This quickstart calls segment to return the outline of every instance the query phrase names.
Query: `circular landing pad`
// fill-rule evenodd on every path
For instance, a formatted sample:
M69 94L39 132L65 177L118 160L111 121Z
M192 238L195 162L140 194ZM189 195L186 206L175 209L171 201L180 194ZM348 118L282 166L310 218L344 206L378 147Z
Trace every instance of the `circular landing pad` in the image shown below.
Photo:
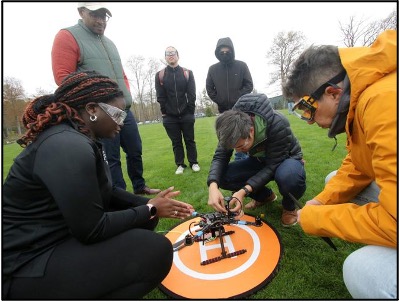
M222 251L219 237L207 242L195 242L191 245L185 246L174 252L173 265L168 275L160 285L160 290L169 296L178 299L216 299L241 298L249 296L268 284L272 279L277 271L282 253L282 249L279 235L275 229L262 219L262 226L236 224L224 225L225 232L234 231L233 233L223 236L223 243L226 253L238 252L238 255L204 265L204 263L221 256ZM189 225L193 233L193 224L201 220L197 217L181 223L170 230L166 235L173 244L185 238L189 234ZM242 221L254 222L255 218L249 215L245 215L241 217Z

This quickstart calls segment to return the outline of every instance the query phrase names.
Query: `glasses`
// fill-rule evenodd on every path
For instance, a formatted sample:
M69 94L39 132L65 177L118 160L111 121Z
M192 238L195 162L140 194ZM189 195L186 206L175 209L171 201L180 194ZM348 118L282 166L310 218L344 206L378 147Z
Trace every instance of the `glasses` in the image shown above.
M127 115L127 114L125 111L113 106L103 103L98 103L99 107L116 123L121 126L124 124L124 121Z
M108 22L110 17L110 16L105 13L98 12L94 11L87 10L90 17L97 20L105 22Z
M178 53L175 51L166 51L165 54L165 56L174 56Z
M295 103L291 111L298 117L303 120L310 122L314 120L315 113L318 107L318 103L315 101L319 100L324 93L327 87L331 86L337 89L341 88L336 84L342 81L346 75L346 71L345 70L340 73L328 81L323 84L318 88L309 96L307 95L302 97L299 101Z
M310 122L314 120L314 116L317 108L318 108L318 103L310 96L305 96L302 98L293 106L292 110L293 114L303 120L308 121Z
M222 55L228 54L231 52L228 50L226 51L220 51L221 56Z

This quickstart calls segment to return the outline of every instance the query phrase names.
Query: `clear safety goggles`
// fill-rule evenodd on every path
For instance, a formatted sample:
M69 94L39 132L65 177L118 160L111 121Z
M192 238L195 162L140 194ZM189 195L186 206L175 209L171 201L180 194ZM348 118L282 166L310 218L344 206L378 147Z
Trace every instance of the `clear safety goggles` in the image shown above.
M103 111L116 123L121 126L124 124L124 121L127 115L127 114L125 111L118 108L114 106L109 105L105 103L98 103L98 104Z

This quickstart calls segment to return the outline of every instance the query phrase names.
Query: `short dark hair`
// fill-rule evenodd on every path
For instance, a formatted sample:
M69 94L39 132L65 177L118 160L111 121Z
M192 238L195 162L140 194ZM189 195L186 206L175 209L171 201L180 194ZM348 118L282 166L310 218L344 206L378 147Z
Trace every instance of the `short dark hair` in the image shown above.
M247 113L241 111L233 110L227 110L217 117L215 125L216 133L219 141L219 145L226 149L233 149L237 143L240 138L247 139L250 135L250 128L254 125L250 117Z
M282 92L285 97L290 99L294 97L301 97L305 95L309 95L324 83L345 69L341 63L341 62L337 46L327 45L316 46L312 45L303 52L290 68L290 71L286 79L282 85Z

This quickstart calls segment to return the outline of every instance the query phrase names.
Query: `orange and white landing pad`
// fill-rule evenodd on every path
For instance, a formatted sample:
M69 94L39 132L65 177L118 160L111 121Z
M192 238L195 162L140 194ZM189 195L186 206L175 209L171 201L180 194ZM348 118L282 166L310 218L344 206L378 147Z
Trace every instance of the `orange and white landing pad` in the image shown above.
M224 225L225 232L234 231L234 233L222 237L226 253L230 253L245 250L243 254L238 255L205 265L201 265L202 262L222 255L220 240L217 238L208 242L195 242L191 245L185 246L174 253L173 265L169 273L160 286L160 290L169 296L178 299L216 299L241 298L251 295L266 285L271 281L278 269L281 256L283 252L280 241L279 235L275 229L262 219L262 226L232 224L234 225ZM169 231L166 236L173 244L185 238L189 233L189 226L201 219L197 217L181 223ZM245 221L254 222L255 218L249 215L244 215L240 219Z

